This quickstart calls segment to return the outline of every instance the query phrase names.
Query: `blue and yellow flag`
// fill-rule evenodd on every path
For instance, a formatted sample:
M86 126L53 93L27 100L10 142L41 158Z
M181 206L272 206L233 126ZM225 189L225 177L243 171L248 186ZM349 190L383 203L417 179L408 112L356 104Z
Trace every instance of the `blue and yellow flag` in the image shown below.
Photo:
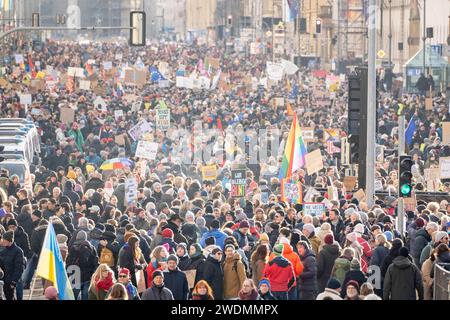
M63 261L61 253L58 245L56 236L53 225L49 223L46 233L38 264L36 272L36 275L52 282L54 287L58 290L58 300L74 300L74 296L65 268L65 264Z

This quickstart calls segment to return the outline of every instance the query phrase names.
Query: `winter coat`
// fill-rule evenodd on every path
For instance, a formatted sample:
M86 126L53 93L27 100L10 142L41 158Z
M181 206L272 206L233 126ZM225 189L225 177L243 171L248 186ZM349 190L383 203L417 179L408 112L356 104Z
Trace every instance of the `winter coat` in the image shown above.
M223 267L224 278L223 281L223 295L225 299L233 298L237 298L244 282L246 277L245 267L241 260L241 256L236 252L232 258L226 258Z
M67 182L66 180L65 187L63 192L63 196L66 196L71 200L72 206L75 206L75 204L79 199L80 201L80 196L72 189L74 189L74 185L72 181L68 180Z
M293 250L292 246L286 243L284 244L283 245L283 251L282 256L288 260L289 261L290 261L294 269L295 275L296 278L300 277L299 276L303 271L304 267L298 254ZM276 256L272 253L269 258L269 261L273 260Z
M126 244L119 250L119 254L118 265L121 268L127 268L130 272L130 274L133 278L135 274L136 264L131 247L127 244Z
M429 258L430 258L432 252L435 244L432 242L430 242L424 247L420 255L419 261L420 265L420 266Z
M163 245L167 243L169 246L169 254L175 254L177 245L172 238L162 238L160 245Z
M252 279L257 287L259 286L259 283L263 276L264 269L266 265L265 261L262 259L257 259L257 260L252 262L252 267L251 265L252 273Z
M33 231L31 235L30 242L31 249L34 254L39 257L43 244L47 227L49 225L42 225L37 227L36 227Z
M372 250L370 247L370 246L366 240L361 237L357 237L357 240L359 244L362 248L361 265L361 270L365 273L367 273L369 264L370 263L370 259L372 255Z
M218 229L212 229L204 234L200 240L200 244L203 248L206 246L205 241L207 238L212 237L216 240L215 241L216 245L220 247L223 251L224 247L224 242L228 235Z
M8 247L0 248L0 269L2 269L4 273L4 276L2 280L5 284L9 284L13 282L18 282L21 278L23 272L25 268L25 261L23 252L21 248L14 243Z
M66 262L67 267L74 265L80 267L81 278L81 282L86 282L90 281L92 276L96 270L98 266L98 257L96 249L87 241L81 240L76 240L69 249L69 250Z
M239 248L241 248L241 249L245 247L249 244L248 236L247 235L243 235L239 230L240 229L238 229L234 231L232 235L237 241Z
M309 237L308 240L311 245L311 249L313 250L314 254L314 255L318 255L320 244L321 246L321 241L319 237L313 233L312 236Z
M420 263L420 255L422 251L426 246L432 239L430 235L428 233L424 228L417 230L415 240L414 246L414 250L410 253L414 259L415 262L419 267Z
M199 281L204 279L204 271L206 259L203 255L204 254L200 254L199 256L190 258L189 263L186 267L185 270L196 270L196 275L194 285Z
M138 292L137 288L130 282L125 286L127 290L128 298L130 300L141 300L141 299Z
M319 293L324 291L326 287L327 283L330 278L331 274L335 261L340 255L340 249L339 244L335 243L330 245L325 245L319 253L317 260L317 273L318 291Z
M407 257L398 256L388 268L384 281L383 300L416 300L416 289L418 294L419 300L424 300L424 291L421 272Z
M264 278L268 278L270 282L272 292L288 292L290 288L294 286L296 282L294 269L291 263L285 258L281 256L278 256L267 264L263 272Z
M134 221L133 223L134 227L138 230L143 230L148 231L150 228L150 224L147 219L139 217L137 217Z
M407 244L410 252L413 252L415 249L415 240L417 229L418 231L417 226L415 222L412 222L407 228L409 244L408 242Z
M334 237L338 243L339 242L340 242L342 236L342 232L345 228L345 226L344 222L340 216L339 219L336 225L330 220L326 221L331 225L331 230L333 233Z
M345 278L341 284L341 297L345 298L347 283L350 281L356 281L361 288L361 285L367 281L367 278L361 270L350 270L345 274Z
M88 241L90 238L90 232L89 228L85 227L81 227L74 231L74 232L71 238L68 243L68 246L71 247L75 241L77 236L80 231L82 231L86 232Z
M185 274L178 268L174 270L169 270L164 272L164 279L165 287L171 291L173 296L174 300L188 300L189 289L188 282Z
M180 233L180 229L179 228L176 224L171 221L169 221L166 228L170 228L173 232L174 233L174 237L173 239L177 244L182 243L188 243L187 239Z
M325 300L325 298L329 298L332 300L343 300L338 291L329 288L325 288L325 290L317 296L316 300Z
M160 287L156 287L153 283L152 286L144 291L142 295L142 300L160 300L158 301L167 300L174 300L174 298L172 292L167 288L164 285Z
M99 260L103 249L106 248L110 250L112 252L114 259L114 266L115 268L118 264L118 260L120 249L121 248L118 242L114 240L115 241L108 241L106 247L104 247L100 244L98 245L97 249Z
M198 242L198 237L200 234L201 233L199 228L196 224L192 223L186 223L181 227L181 231L182 235L186 238L188 242L187 245L190 245Z
M18 225L22 227L25 233L26 232L29 237L32 233L34 228L35 228L34 223L32 219L30 214L26 213L20 213L17 217L17 219Z
M211 287L213 291L213 295L215 300L223 300L223 282L224 276L222 267L219 261L210 256L206 260L204 267L204 271L203 273L204 279Z
M190 259L188 254L183 255L185 256L179 257L177 254L178 260L179 258L178 266L181 271L185 271L187 267L190 263Z
M422 265L421 271L422 273L422 279L424 290L424 299L427 300L433 300L433 288L434 280L433 276L434 262L429 257Z
M388 248L383 245L379 245L371 252L373 252L371 260L371 265L375 265L376 266L381 267L384 260L389 254L389 248Z
M308 249L303 257L301 255L302 264L303 262L304 267L303 271L299 278L300 291L307 292L312 292L317 293L317 264L314 252Z
M335 261L331 274L331 276L337 279L342 284L345 278L346 273L350 270L351 260L343 256L339 257Z
M24 231L22 227L18 226L15 232L14 233L14 241L18 247L19 247L23 250L24 256L29 259L32 255L32 253L30 245L29 237Z

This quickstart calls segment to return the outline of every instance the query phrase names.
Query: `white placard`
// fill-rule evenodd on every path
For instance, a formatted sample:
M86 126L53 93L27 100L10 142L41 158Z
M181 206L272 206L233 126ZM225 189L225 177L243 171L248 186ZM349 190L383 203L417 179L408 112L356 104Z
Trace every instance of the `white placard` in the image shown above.
M117 122L118 119L122 117L122 119L124 118L124 114L123 110L115 110L114 115L114 116Z
M303 211L305 215L308 214L312 216L321 216L325 210L325 204L323 203L303 203Z
M150 123L149 123L144 119L137 124L128 131L129 134L134 141L137 141L140 137L141 135L145 133L152 132L152 129Z
M91 82L88 80L80 80L79 83L79 88L82 90L90 90L90 88Z
M104 63L103 61L103 66L104 70L108 70L112 69L112 62L110 61L105 61Z
M19 94L20 100L20 104L27 105L31 105L32 103L32 98L31 94L21 94L20 96Z
M19 65L23 63L24 63L24 58L22 54L15 54L15 58L16 64L20 64Z
M136 151L135 156L141 158L150 160L154 160L156 157L158 149L158 143L140 140L139 140Z
M450 179L450 157L441 157L439 162L440 164L440 179Z
M159 130L166 131L170 128L170 109L166 108L158 108L156 111L156 126Z
M137 182L135 177L129 177L131 178L127 178L125 182L125 205L127 206L134 202L137 197Z
M106 104L105 100L102 97L98 96L93 102L95 108L98 108L99 104L100 106L99 110L100 109L105 110L107 105Z

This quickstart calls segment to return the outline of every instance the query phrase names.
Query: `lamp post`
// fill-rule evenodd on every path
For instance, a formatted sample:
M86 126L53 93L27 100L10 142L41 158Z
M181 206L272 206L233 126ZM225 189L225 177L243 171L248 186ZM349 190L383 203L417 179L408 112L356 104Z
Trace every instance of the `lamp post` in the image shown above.
M426 33L426 0L424 0L423 9L423 35L422 39L423 43L423 72L425 75L426 69L426 38L427 40Z
M392 68L392 0L389 0L389 36L388 34L389 42L389 67Z

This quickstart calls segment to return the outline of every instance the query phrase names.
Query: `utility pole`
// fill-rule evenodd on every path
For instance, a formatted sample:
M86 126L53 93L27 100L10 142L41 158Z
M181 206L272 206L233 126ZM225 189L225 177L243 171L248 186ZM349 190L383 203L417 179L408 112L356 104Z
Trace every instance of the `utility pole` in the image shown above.
M337 0L338 10L338 19L337 24L338 22L337 41L337 46L338 66L337 70L340 70L340 66L342 57L341 46L341 4L341 0Z
M405 117L403 114L399 116L399 126L398 135L399 141L398 158L398 162L400 165L400 156L404 155L405 153ZM404 199L398 193L398 197L397 220L397 227L402 237L404 234Z
M392 68L392 0L389 0L389 36L388 34L389 42L389 67Z
M366 169L366 187L367 203L370 208L374 203L374 198L375 192L374 188L375 178L375 156L376 138L375 134L376 124L376 36L376 17L377 7L376 0L370 0L369 4L368 33L369 38L368 55L368 80L367 123L367 146Z
M272 0L272 25L271 29L272 37L272 62L276 61L275 60L275 53L274 36L274 23L275 5L275 0Z
M426 38L427 40L426 33L426 0L424 0L423 6L423 38L422 36L423 44L423 73L426 74Z

